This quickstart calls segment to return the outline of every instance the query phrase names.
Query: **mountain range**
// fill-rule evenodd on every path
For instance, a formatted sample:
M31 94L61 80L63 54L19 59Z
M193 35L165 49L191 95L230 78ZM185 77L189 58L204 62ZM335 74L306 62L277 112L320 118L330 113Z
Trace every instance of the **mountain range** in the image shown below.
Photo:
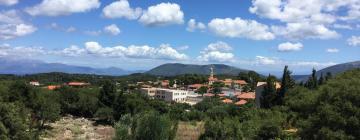
M123 75L127 75L133 73L142 72L144 71L129 71L114 67L104 68L96 68L81 66L77 66L58 63L46 63L41 61L33 60L28 60L6 59L1 59L0 57L0 74L13 74L18 75L31 74L42 73L57 72L61 72L73 74L88 74L107 75L118 76Z
M59 72L74 74L87 74L106 75L117 76L124 75L128 75L134 73L142 73L159 76L171 76L187 74L199 74L210 75L210 68L213 67L215 74L220 75L231 75L235 76L242 72L246 72L250 70L235 67L223 64L218 64L200 65L190 64L170 63L161 65L154 68L148 71L130 71L119 68L114 67L104 68L95 68L83 66L79 66L63 64L59 63L48 63L40 61L34 60L28 60L8 59L0 58L0 74L14 74L19 75L40 73ZM316 75L319 77L321 73L325 74L329 72L335 75L342 72L353 69L360 68L360 61L352 62L334 65L317 71ZM305 81L310 75L293 75L293 78L297 81Z
M241 72L247 72L248 70L222 64L218 64L200 65L189 64L171 63L167 63L169 64L164 64L154 68L144 73L146 73L146 74L162 76L172 76L186 74L200 74L209 75L210 73L210 68L213 67L214 69L214 73L220 75L232 75L236 76L237 75Z

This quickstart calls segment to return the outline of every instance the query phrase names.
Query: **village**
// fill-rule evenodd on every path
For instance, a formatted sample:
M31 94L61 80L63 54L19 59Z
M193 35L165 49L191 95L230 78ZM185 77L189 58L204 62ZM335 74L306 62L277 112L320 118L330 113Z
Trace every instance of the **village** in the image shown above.
M138 91L142 94L146 95L151 99L156 99L163 100L167 102L186 103L192 105L194 105L200 102L205 98L213 97L216 96L220 98L223 103L228 104L234 104L238 106L244 105L250 102L254 102L257 107L260 107L261 101L262 93L267 82L257 82L255 90L251 90L253 91L244 88L249 84L244 80L238 80L228 79L219 80L215 75L215 71L213 67L211 67L209 76L206 83L197 83L188 85L184 85L178 84L175 79L172 85L169 80L155 81L140 81L136 82L136 86ZM63 85L51 85L43 86L37 81L30 81L29 84L33 86L41 86L46 89L50 90L54 90L59 88L62 86L68 86L76 88L81 88L91 86L90 82L75 82L75 81L62 84ZM279 82L275 82L277 90L281 87ZM220 84L220 86L216 86L215 84Z

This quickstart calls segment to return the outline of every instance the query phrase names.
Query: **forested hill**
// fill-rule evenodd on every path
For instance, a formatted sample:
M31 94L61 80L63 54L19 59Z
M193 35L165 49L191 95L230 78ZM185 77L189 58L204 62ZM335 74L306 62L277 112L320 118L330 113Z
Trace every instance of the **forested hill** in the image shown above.
M199 65L190 64L170 63L168 64L164 64L154 68L146 72L148 74L153 75L168 76L172 76L188 74L194 74L209 75L210 73L210 68L213 67L216 75L233 75L233 76L237 75L241 72L246 72L249 70L237 68L235 67L222 64Z
M339 74L349 70L358 69L360 68L360 61L354 61L356 62L351 62L339 64L328 67L320 70L316 72L317 77L320 77L322 73L324 75L329 72L333 75ZM308 79L309 75L294 75L293 78L297 81L306 81Z

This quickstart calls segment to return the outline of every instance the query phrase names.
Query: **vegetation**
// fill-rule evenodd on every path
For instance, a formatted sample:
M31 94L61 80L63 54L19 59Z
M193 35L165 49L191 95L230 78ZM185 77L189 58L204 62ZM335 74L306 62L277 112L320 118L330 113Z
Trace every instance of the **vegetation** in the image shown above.
M266 85L263 92L261 108L256 108L253 100L242 106L222 103L220 97L207 97L201 102L193 106L180 103L168 103L158 100L150 99L134 90L129 91L128 82L115 78L103 78L91 86L83 88L63 87L52 91L39 87L34 87L27 84L31 80L25 76L4 76L0 81L0 139L13 139L18 140L37 139L48 128L48 124L57 120L61 117L68 114L75 116L95 119L99 123L111 125L116 128L116 135L114 139L135 139L151 139L162 140L175 138L179 122L189 124L193 122L203 124L203 130L199 139L302 139L360 139L360 70L352 70L336 76L332 76L328 73L318 78L314 74L304 86L296 85L290 76L291 72L285 66L283 77L279 80L270 75L266 79ZM239 78L251 82L256 76L249 74L239 74ZM219 83L214 83L212 89L223 86ZM282 84L281 88L275 88L277 80ZM60 84L49 79L49 83ZM181 80L180 76L173 79ZM187 82L198 80L195 78Z

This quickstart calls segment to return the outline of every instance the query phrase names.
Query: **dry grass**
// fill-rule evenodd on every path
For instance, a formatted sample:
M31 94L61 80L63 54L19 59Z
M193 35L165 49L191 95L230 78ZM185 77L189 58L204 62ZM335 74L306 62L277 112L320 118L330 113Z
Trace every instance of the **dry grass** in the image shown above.
M179 122L177 131L176 135L175 140L198 140L200 136L204 131L204 122Z

